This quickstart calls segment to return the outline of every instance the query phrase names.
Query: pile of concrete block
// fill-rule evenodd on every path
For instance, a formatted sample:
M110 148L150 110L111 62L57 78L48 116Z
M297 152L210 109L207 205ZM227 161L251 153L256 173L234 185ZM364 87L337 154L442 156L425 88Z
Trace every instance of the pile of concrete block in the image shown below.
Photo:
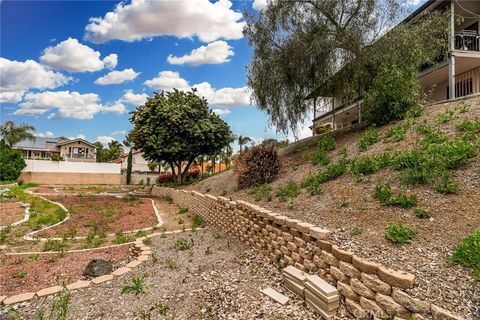
M339 306L339 297L338 290L327 282L316 275L309 275L292 266L287 266L282 272L285 287L290 291L303 297L308 307L309 307L315 312L327 320L333 318Z

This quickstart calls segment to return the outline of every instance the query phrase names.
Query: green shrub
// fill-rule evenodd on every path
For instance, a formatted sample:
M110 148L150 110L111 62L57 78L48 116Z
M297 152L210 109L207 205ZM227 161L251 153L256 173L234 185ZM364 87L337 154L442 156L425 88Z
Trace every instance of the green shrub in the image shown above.
M187 208L179 208L179 212L177 213L182 214L184 214L188 212L190 210Z
M480 277L480 229L475 229L472 234L464 238L462 242L455 248L453 254L451 258L453 262L459 263L463 267L470 268L475 276Z
M373 145L379 141L379 135L378 131L375 127L371 127L367 129L367 130L359 140L358 143L358 150L360 151L364 151L368 150L369 147Z
M374 198L378 199L382 205L391 206L395 206L403 208L411 208L417 204L417 199L415 195L409 196L403 193L394 195L390 185L386 184L377 183L375 187L374 194Z
M300 193L299 187L298 187L297 183L292 180L290 180L287 184L281 187L277 190L276 195L279 199L281 201L285 201L287 198L292 199L297 197Z
M193 246L193 243L186 240L180 239L178 239L175 243L173 248L178 251L190 250Z
M419 104L417 104L413 106L406 112L406 118L416 118L422 116L424 110L423 107Z
M235 170L237 174L237 182L239 188L247 188L272 182L278 175L280 168L280 162L277 150L274 144L262 144L253 147L244 152L236 159Z
M134 241L135 238L132 235L126 234L122 232L117 232L115 235L115 243L117 244L121 244L129 242Z
M20 152L9 147L2 138L0 141L0 181L15 180L20 176L21 172L26 166L26 164Z
M351 172L355 175L368 175L376 172L380 170L380 166L376 159L373 157L362 157L352 160L350 168Z
M397 170L402 170L401 176L403 181L408 184L423 184L428 183L433 176L436 170L436 166L431 160L424 152L417 149L398 153L392 158L391 163L392 167Z
M121 292L123 294L134 293L135 295L147 293L150 288L153 285L149 285L145 284L145 276L141 275L143 276L132 276L131 281L131 285L127 286L124 287Z
M431 144L436 144L446 142L449 138L442 134L438 128L434 128L424 123L425 124L420 124L417 128L417 132L418 132L424 135L424 139L420 142L422 146L427 146Z
M409 243L414 240L418 238L418 233L413 227L407 226L400 223L396 224L390 224L387 228L384 235L386 239L394 243Z
M315 165L321 164L325 166L329 164L330 162L330 158L329 160L328 153L324 150L320 149L320 150L315 151L312 156L312 164Z
M204 225L204 222L203 218L199 215L194 215L192 219L192 229L195 230L195 229Z
M458 192L459 188L458 183L453 180L448 174L443 174L445 175L440 176L434 186L435 190L443 194L453 194Z
M443 167L447 169L456 169L465 164L469 163L471 159L475 157L477 153L477 147L474 142L470 141L467 135L450 141L445 142L440 145L433 145L428 148L428 152L436 157L438 161L440 161Z
M471 121L466 118L465 118L462 123L458 124L456 127L458 130L467 132L474 133L480 131L480 118L476 118L476 120L472 121Z
M44 242L43 249L43 251L50 251L63 252L66 250L67 246L66 242L62 240L52 240L48 239L48 240Z
M271 194L272 188L270 185L266 184L262 184L253 188L253 189L249 191L249 194L254 196L255 201L263 201L261 200L270 201L272 200Z
M327 167L319 172L315 175L310 175L302 181L302 187L307 188L313 196L315 194L320 194L322 190L320 186L324 182L335 179L340 176L344 174L347 170L347 160L341 160L336 163L328 165Z
M439 114L437 118L437 123L440 124L444 124L454 119L455 117L455 111L453 110L448 109L443 113Z
M384 140L387 141L391 141L398 142L404 140L406 136L407 131L407 127L403 125L396 125L398 126L393 126L389 128L385 134Z
M422 209L415 209L414 213L417 218L422 219L430 218L431 217L431 213L429 211Z
M387 64L381 66L379 71L365 95L365 115L366 119L377 125L387 124L405 117L407 112L413 108L417 108L420 102L421 94L420 86L415 72L403 66Z
M319 139L317 143L317 145L320 150L329 151L334 150L336 147L335 139L334 137L329 135L330 136L325 136Z
M49 158L53 161L57 161L57 162L61 161L65 161L64 160L62 156L59 155L61 154L54 154Z

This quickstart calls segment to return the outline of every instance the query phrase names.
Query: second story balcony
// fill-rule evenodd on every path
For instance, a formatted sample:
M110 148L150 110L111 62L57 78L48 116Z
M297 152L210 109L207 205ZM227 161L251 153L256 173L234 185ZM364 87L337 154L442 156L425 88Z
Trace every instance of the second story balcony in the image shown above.
M477 32L468 30L465 30L461 32L456 32L454 36L454 46L455 50L469 51L480 52L480 36Z

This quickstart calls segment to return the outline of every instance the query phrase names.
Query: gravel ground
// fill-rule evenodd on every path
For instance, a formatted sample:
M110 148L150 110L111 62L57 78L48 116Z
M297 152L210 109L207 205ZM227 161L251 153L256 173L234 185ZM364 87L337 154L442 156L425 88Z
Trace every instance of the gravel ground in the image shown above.
M69 318L74 319L306 319L319 319L299 299L282 287L280 272L259 253L240 243L210 229L203 229L194 233L188 232L153 238L151 245L154 257L130 273L114 280L91 288L72 292L69 307ZM17 309L23 319L34 319L38 311L49 306L51 298L34 300L20 305ZM145 284L151 286L145 294L121 294L122 288L130 284L132 275L145 277ZM258 291L266 287L271 287L291 297L289 302L283 306L273 301ZM184 240L195 245L189 250L177 251L172 248L177 240ZM168 311L165 316L160 314L161 305L168 305ZM345 310L339 309L337 319L344 318ZM170 263L170 269L167 262L170 258Z
M457 244L475 228L480 227L480 160L478 156L473 162L451 173L453 178L459 185L459 193L452 195L441 195L429 186L406 186L400 183L399 173L391 170L382 170L370 176L359 179L348 174L323 184L324 194L317 196L312 196L304 190L295 200L294 205L279 201L275 196L276 190L292 179L298 183L312 172L317 172L322 166L312 166L307 155L314 150L310 149L282 157L282 171L277 180L271 183L273 201L261 201L257 204L279 213L313 223L334 230L333 241L338 244L355 252L359 255L392 267L409 271L417 275L417 286L410 292L416 296L431 301L445 308L466 316L472 314L480 319L480 285L477 279L467 270L449 263L448 258ZM416 195L418 200L417 208L428 210L433 214L431 219L419 219L414 216L414 209L405 209L381 206L372 196L375 185L379 180L389 182L395 190L403 190ZM359 154L356 143L363 133L356 132L337 139L337 150L331 152L332 159L338 157L338 149L343 145L347 150L349 157L374 155L389 151L413 149L421 137L414 129L410 129L405 140L398 142L388 142L380 141L365 152ZM218 195L227 193L227 197L255 202L254 197L249 194L249 190L236 190L236 174L231 170L187 187L187 189ZM399 222L412 226L419 232L419 238L410 244L396 245L385 240L384 235L385 228L390 224ZM456 114L455 118L440 127L442 133L450 137L459 136L459 131L454 127L466 118L472 120L480 116L480 104L478 99L468 100L469 108L468 112ZM454 107L447 105L436 105L427 108L422 117L416 119L417 124L426 122L434 126L438 115ZM390 126L384 126L379 131L383 134Z

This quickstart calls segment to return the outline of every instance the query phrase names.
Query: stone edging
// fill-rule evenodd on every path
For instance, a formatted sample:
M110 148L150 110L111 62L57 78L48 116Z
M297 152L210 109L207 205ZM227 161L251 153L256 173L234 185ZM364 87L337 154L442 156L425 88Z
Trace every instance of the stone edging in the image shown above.
M287 217L245 201L233 201L222 196L217 197L195 191L180 190L155 186L152 190L152 196L171 196L175 203L203 217L204 221L235 237L257 248L274 263L281 265L292 265L306 272L316 274L335 286L343 298L347 310L357 318L364 319L371 317L382 318L394 315L400 319L424 319L425 316L440 320L459 320L463 318L427 301L412 297L404 290L415 287L415 275L401 270L392 269L360 257L349 251L344 250L330 241L332 232L309 223Z
M66 289L71 290L75 290L90 287L106 282L130 272L135 268L147 261L152 254L151 248L143 243L144 239L170 234L180 233L188 231L193 231L193 229L186 229L184 230L178 230L153 233L144 237L138 238L133 242L121 244L116 246L130 245L134 244L136 250L139 254L136 259L131 261L123 267L116 269L112 273L94 278L90 280L78 280L65 286ZM7 297L5 296L0 296L0 304L10 305L30 300L36 297L43 297L59 293L63 290L63 286L56 285L39 290L35 292L27 292ZM97 248L74 251L69 252L78 252L83 251L105 249L106 247L101 248ZM198 228L195 230L201 230L205 228ZM32 253L21 253L24 254L34 254Z
M0 231L9 227L13 227L28 221L28 220L30 216L30 208L29 204L25 203L19 202L21 206L25 207L24 215L23 219L7 225L0 226Z

